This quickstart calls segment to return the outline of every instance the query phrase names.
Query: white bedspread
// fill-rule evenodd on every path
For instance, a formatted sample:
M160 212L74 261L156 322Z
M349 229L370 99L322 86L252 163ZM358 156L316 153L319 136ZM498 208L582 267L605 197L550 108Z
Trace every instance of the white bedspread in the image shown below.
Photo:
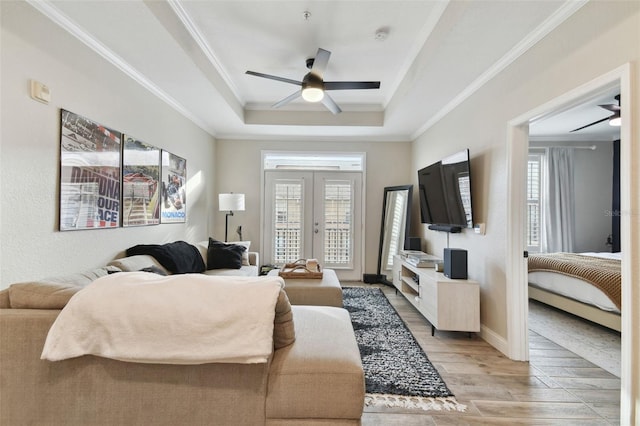
M284 281L279 277L221 277L192 274L165 276L144 272L115 273L98 279L74 295L59 315L49 331L41 357L47 360L56 361L90 354L129 362L175 364L198 364L214 362L231 363L265 363L272 352L275 305Z

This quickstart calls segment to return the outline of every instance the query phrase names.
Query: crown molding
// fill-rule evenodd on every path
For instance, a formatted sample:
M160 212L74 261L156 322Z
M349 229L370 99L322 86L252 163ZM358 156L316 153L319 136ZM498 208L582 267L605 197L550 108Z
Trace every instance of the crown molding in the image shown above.
M195 23L189 14L184 8L180 0L167 0L168 4L199 47L208 60L216 70L240 104L244 104L245 101L241 95L237 87L233 82L226 69L218 59L210 45L207 42L200 29Z
M557 27L561 24L586 4L589 0L567 0L560 8L522 40L501 58L448 103L437 113L415 132L412 135L412 139L416 139L444 117L507 67L525 53Z
M44 15L53 22L73 36L121 71L186 118L210 134L215 137L215 130L206 123L190 112L181 104L162 90L145 76L99 41L93 37L83 28L77 24L53 5L49 0L26 0L27 3Z

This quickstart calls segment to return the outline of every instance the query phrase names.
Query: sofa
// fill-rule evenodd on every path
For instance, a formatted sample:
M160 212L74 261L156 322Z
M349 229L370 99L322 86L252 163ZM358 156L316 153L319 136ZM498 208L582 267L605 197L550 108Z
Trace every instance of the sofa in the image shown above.
M49 329L71 297L92 281L119 270L117 259L109 265L81 273L13 286L0 292L0 424L67 425L301 425L358 425L362 414L365 388L361 359L348 312L342 308L323 306L291 306L282 289L277 305L274 332L281 329L285 321L292 328L293 342L282 346L281 339L274 335L274 348L265 364L210 363L187 365L126 362L90 355L53 362L40 359ZM139 266L151 260L147 258L119 259L120 265Z
M139 255L125 256L115 259L108 263L109 266L113 266L122 271L129 272L152 268L156 268L167 274L171 273L155 258L151 255L145 254ZM246 255L243 259L242 265L239 269L231 268L204 269L203 273L207 275L218 276L259 276L259 253L256 252L246 251ZM207 266L208 254L208 241L202 241L192 245L197 248L206 267Z
M192 247L200 256L205 269L203 273L208 275L227 276L255 276L259 275L259 253L250 251L250 242L246 241L223 243L211 239L192 244L188 244L183 242L176 242L163 245L159 248L168 247L180 243ZM169 275L171 272L164 266L153 256L149 254L126 255L132 252L153 252L148 250L132 250L138 247L145 247L158 248L158 246L136 246L128 249L123 256L110 262L109 265L114 266L123 271L129 272L152 268L156 268ZM216 266L227 266L225 265L212 265L214 252L213 253L211 246L216 243L232 246L240 246L245 248L239 256L241 260L237 268L222 267L222 268Z

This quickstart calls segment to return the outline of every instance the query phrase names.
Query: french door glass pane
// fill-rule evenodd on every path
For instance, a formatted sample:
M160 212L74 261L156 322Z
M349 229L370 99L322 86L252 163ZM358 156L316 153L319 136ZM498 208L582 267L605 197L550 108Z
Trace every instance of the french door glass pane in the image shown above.
M274 195L275 196L274 209L274 230L275 230L273 251L275 263L280 264L294 261L298 259L302 256L302 231L303 227L302 206L302 183L276 183Z
M324 262L329 265L335 266L340 265L350 265L352 262L353 205L352 198L352 185L350 181L342 180L326 180L324 187Z

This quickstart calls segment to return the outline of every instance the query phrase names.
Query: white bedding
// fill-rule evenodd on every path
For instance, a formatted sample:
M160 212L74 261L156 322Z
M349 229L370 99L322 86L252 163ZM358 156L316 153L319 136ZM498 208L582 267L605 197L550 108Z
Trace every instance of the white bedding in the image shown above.
M285 286L281 277L221 277L193 274L165 276L144 272L114 273L98 279L74 295L59 315L49 332L40 358L55 361L86 355L94 355L130 362L171 364L199 364L213 362L242 363L265 363L272 352L275 307L280 290Z
M578 278L556 273L543 271L528 272L528 281L530 285L588 304L595 306L603 310L617 313L621 312L606 294L593 285ZM621 260L621 253L605 253L587 252L580 255Z

